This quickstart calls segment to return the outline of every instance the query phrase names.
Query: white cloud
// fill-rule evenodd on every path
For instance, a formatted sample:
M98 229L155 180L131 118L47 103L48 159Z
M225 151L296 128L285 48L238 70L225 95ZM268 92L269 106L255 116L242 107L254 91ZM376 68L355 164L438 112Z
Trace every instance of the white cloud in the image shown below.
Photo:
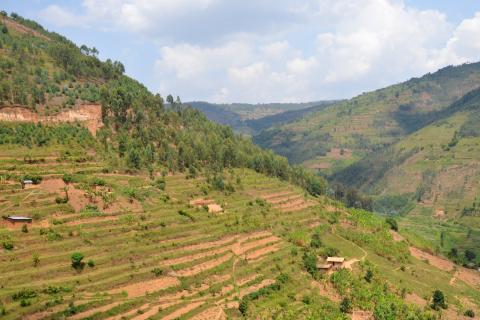
M220 101L247 101L252 102L305 100L345 97L417 76L446 65L479 60L480 44L480 12L456 26L449 23L445 14L434 10L420 10L406 5L402 0L149 0L83 0L83 14L76 15L62 7L52 5L41 12L42 18L63 25L82 25L125 32L148 39L158 45L158 55L153 68L159 85L152 90L181 95L184 99L200 99Z

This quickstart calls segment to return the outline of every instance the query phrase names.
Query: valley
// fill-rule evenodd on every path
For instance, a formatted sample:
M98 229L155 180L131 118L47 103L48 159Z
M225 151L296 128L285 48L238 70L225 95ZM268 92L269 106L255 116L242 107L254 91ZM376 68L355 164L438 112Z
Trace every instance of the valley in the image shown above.
M48 31L35 21L1 11L0 38L0 317L7 320L32 319L146 320L151 319L358 319L393 320L471 319L480 313L480 237L478 221L478 111L480 75L479 63L450 67L417 79L346 100L291 104L234 104L184 103L170 95L153 94L141 83L126 75L122 62L99 59L97 48L77 45L60 34Z

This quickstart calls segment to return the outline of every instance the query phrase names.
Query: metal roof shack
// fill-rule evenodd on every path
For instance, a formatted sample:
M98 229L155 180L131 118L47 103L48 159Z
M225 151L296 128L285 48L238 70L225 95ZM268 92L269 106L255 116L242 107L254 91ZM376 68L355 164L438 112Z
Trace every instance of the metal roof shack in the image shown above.
M32 223L32 218L28 217L20 216L7 216L2 218L6 219L5 220L13 224L20 223Z
M321 263L317 263L317 269L322 270L329 270L331 269L333 265L330 263L325 263L327 264Z
M327 260L327 262L336 263L342 263L346 260L345 259L344 257L328 257Z

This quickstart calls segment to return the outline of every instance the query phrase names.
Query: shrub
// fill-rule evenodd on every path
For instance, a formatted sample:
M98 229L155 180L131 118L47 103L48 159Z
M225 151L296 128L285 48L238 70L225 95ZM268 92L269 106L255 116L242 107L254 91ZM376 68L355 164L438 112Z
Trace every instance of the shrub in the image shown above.
M26 224L24 224L23 226L22 224L22 229L21 229L23 233L28 233L29 232L28 228Z
M368 270L367 271L364 277L365 280L370 283L372 280L374 275L373 273L370 269Z
M20 306L22 307L26 307L31 305L31 302L28 300L24 299L20 301Z
M160 268L157 267L153 269L152 270L151 272L157 277L162 276L164 274L164 270Z
M159 189L163 191L164 191L166 187L166 183L164 179L162 178L158 178L160 179L155 180L155 186Z
M95 263L93 259L92 261L91 258L87 263L87 265L91 268L95 267Z
M432 306L431 304L432 309L437 310L441 309L439 308L446 309L447 307L447 305L445 301L445 297L442 291L438 290L435 290L432 297Z
M70 174L64 174L62 178L62 180L63 180L65 184L69 184L75 181L74 180L74 179L72 175Z
M12 241L11 240L7 240L3 242L2 245L5 250L9 250L9 251L13 250L14 246Z
M31 289L22 289L21 291L17 292L12 295L12 299L15 301L21 300L25 300L37 297L37 292Z
M83 254L79 252L76 252L71 255L71 264L74 269L79 270L83 269L84 265L84 263L82 260L84 259L84 255Z
M32 258L34 268L35 267L37 267L38 266L40 262L40 258L38 253L33 253Z
M307 272L314 276L317 274L317 256L312 252L305 252L303 256L303 260L304 266Z
M390 227L392 230L397 231L398 231L398 225L397 221L393 218L392 217L388 217L386 220L386 222Z
M468 317L473 318L475 317L475 314L473 310L469 309L465 311L464 315Z
M320 238L320 234L317 232L313 234L310 243L310 247L313 248L319 248L323 246L322 242Z
M58 204L64 204L68 202L68 198L66 197L61 197L57 196L55 199L55 202Z
M341 312L346 313L350 313L352 310L352 305L351 300L347 297L346 297L341 301L340 306L340 308Z

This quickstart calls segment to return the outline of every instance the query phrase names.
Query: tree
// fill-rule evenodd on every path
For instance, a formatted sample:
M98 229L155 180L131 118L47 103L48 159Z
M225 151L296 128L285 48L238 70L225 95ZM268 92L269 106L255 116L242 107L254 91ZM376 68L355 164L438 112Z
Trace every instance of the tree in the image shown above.
M4 24L2 27L2 32L3 34L7 34L8 33L8 29Z
M442 291L441 291L437 289L437 290L434 291L432 298L432 306L431 304L432 309L437 310L441 309L439 308L446 309L447 307L447 305L445 301L445 297Z
M397 221L393 218L392 217L388 217L386 220L386 222L390 227L392 230L397 231L398 231L398 225Z
M83 269L83 268L85 264L82 260L84 259L84 255L83 254L79 252L76 252L71 255L71 264L74 269L79 270Z
M315 248L319 248L323 246L322 242L320 238L320 234L317 232L313 234L310 243L310 247Z
M352 305L351 300L347 297L346 297L341 301L340 306L340 311L344 313L350 313L352 310Z
M304 266L307 272L314 276L317 274L317 259L316 255L312 252L305 252L303 256L303 258Z
M372 271L369 268L366 273L364 278L365 278L366 281L370 283L371 282L374 275Z
M40 258L38 253L34 252L32 256L33 266L36 267L38 266L40 262Z
M476 255L474 251L470 249L466 249L468 250L465 250L465 256L467 260L471 262L472 261L476 259Z

